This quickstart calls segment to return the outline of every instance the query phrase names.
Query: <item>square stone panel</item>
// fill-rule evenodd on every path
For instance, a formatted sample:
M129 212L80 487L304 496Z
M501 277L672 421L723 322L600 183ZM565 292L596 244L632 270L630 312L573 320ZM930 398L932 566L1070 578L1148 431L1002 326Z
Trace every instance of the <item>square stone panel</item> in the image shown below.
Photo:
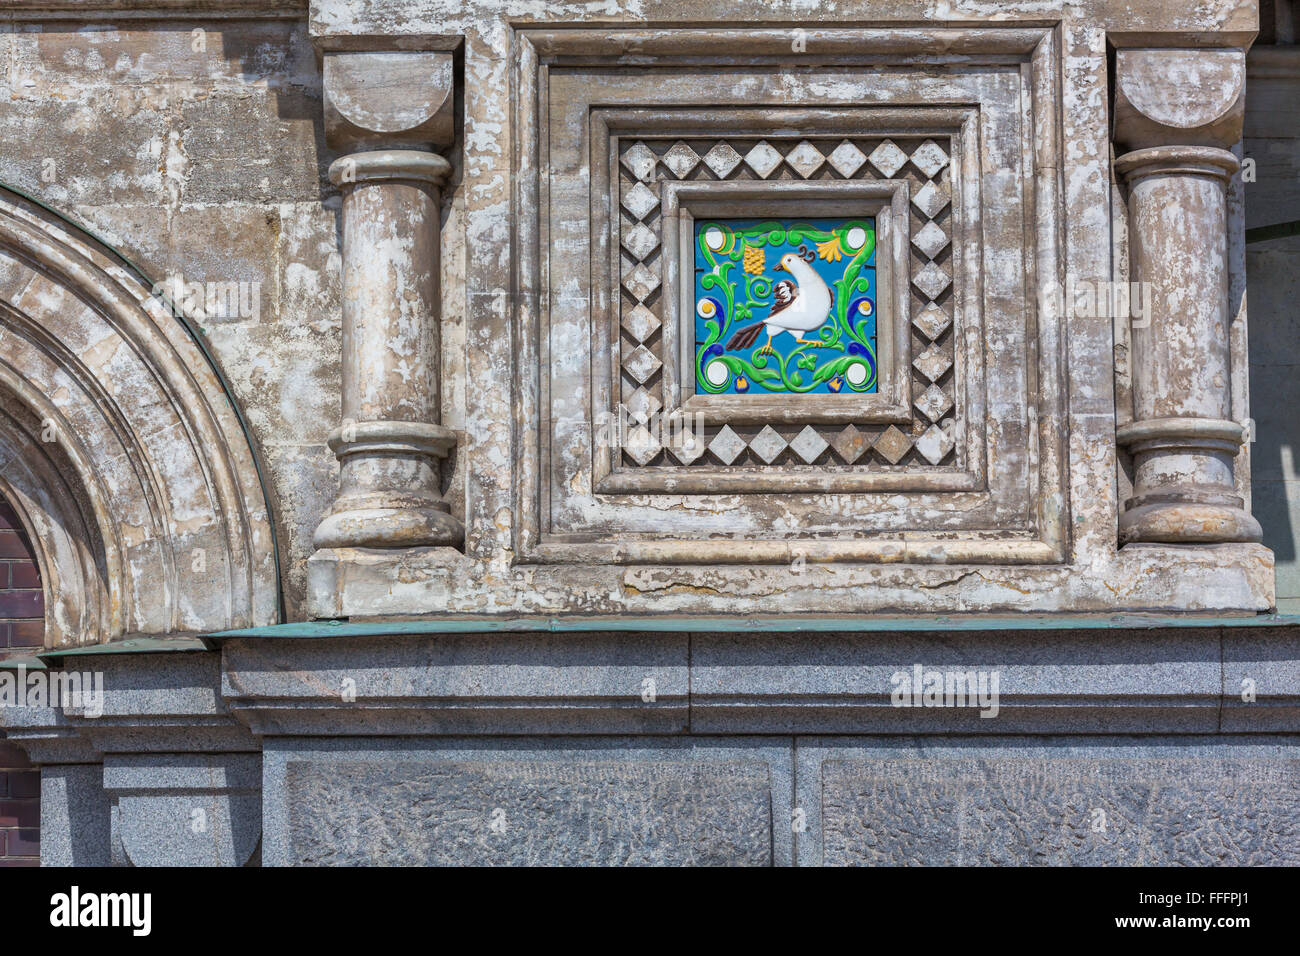
M659 246L659 238L655 232L643 223L638 223L629 230L625 230L622 237L622 244L631 254L639 260L645 260Z
M836 454L847 464L854 464L867 450L871 444L869 438L865 435L854 425L849 425L835 435L829 442Z
M624 190L621 197L621 204L635 217L640 220L644 219L659 206L659 199L657 194L642 182L638 181L629 189Z
M649 268L643 263L636 263L634 267L629 263L625 263L623 285L633 295L638 299L644 301L659 287L661 280L658 272Z
M766 463L771 464L785 449L788 443L778 432L769 425L764 427L756 437L750 441L749 448Z
M952 406L952 401L944 391L932 383L913 404L932 422L937 422Z
M922 251L928 258L933 259L949 244L948 234L932 220L926 223L921 229L912 234L912 244Z
M907 162L907 155L895 144L890 140L884 140L869 156L870 163L887 178L892 178Z
M891 424L873 444L874 450L892 464L897 464L911 447L911 440L895 426Z
M639 382L643 384L662 367L662 362L645 345L640 345L623 361L623 368Z
M666 152L662 159L663 164L672 171L678 179L683 179L699 164L700 158L696 152L684 143L678 142Z
M661 325L660 319L649 309L641 303L637 303L632 308L624 310L621 322L622 327L639 343L646 342Z
M930 299L937 299L947 288L951 283L951 276L940 266L933 262L929 262L912 276L912 283Z
M635 178L643 182L653 182L655 168L658 160L654 152L642 143L636 143L624 153L621 162Z
M806 140L799 143L786 157L786 162L804 178L808 178L824 164L825 158L822 153Z
M951 359L945 354L944 350L935 345L931 345L919 356L913 362L914 367L933 383L943 376L952 365Z
M743 453L746 447L745 441L728 425L724 425L708 446L710 452L718 458L725 464L730 465Z
M862 166L868 158L859 148L846 139L831 153L828 159L833 168L846 178L852 177Z
M913 320L913 324L931 341L938 339L951 323L951 319L942 308L930 302Z
M937 465L954 447L955 442L947 432L937 425L933 425L914 441L914 446L919 454L933 465Z
M704 156L704 163L721 179L725 179L742 161L740 154L729 144L724 142L716 145Z
M928 140L912 152L911 159L912 163L929 178L933 179L949 162L949 158L942 148L932 140Z
M933 219L950 203L950 197L945 190L932 181L927 183L913 195L912 200L914 205L929 218Z
M781 165L783 159L779 151L778 151L765 141L761 141L746 154L745 161L760 178L766 178Z
M791 449L808 464L812 464L828 448L828 443L815 428L809 425L802 430L790 444Z

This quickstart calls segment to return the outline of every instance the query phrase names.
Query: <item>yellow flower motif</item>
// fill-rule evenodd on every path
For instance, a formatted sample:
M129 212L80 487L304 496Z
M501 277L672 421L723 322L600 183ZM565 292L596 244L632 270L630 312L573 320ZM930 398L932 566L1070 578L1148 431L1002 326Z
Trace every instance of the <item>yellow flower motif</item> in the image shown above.
M838 262L842 257L842 251L838 237L833 239L817 244L817 248L819 257L829 262Z
M757 275L761 275L765 269L765 257L762 249L746 245L743 254L743 267L746 272Z

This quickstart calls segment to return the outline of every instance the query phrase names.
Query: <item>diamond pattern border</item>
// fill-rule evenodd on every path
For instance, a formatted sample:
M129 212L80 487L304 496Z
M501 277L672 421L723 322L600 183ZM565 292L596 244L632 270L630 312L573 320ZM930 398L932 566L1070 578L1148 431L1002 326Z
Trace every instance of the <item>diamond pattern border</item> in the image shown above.
M620 354L621 402L639 429L623 449L624 466L827 467L928 467L952 464L958 426L954 375L951 249L951 141L945 136L771 136L765 137L635 138L620 143L619 166L620 242L623 249ZM911 185L913 224L910 284L915 347L913 369L914 421L909 425L708 425L697 441L655 440L643 427L663 406L661 273L660 184L666 180L850 180L908 179Z

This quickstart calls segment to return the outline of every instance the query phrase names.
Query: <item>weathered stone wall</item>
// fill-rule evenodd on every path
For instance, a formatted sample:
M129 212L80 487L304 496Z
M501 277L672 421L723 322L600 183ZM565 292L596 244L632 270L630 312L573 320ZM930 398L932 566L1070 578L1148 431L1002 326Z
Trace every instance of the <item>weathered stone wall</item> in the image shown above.
M0 29L0 182L23 191L91 229L160 283L177 274L205 286L197 324L244 410L274 485L289 618L299 617L312 532L334 492L338 466L323 440L337 421L339 402L338 194L325 178L319 70L300 12L284 16L242 20L213 15L142 21L131 17L63 20L10 14Z

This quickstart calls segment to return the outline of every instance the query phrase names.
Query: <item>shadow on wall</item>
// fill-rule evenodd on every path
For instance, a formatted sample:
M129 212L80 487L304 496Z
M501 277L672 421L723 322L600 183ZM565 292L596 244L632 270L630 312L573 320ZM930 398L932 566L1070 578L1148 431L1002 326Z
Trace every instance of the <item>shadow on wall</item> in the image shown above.
M1244 156L1254 164L1252 180L1243 175L1248 239L1259 238L1246 245L1251 414L1256 426L1251 453L1252 510L1264 529L1264 544L1274 551L1277 570L1277 607L1282 613L1300 613L1300 471L1300 259L1300 235L1285 235L1300 219L1300 114L1294 106L1300 99L1300 48L1295 45L1292 17L1285 18L1285 37L1275 30L1274 3L1261 6L1262 37L1248 55Z
M1297 559L1297 535L1300 531L1300 474L1296 471L1300 453L1300 263L1300 236L1250 245L1247 254L1249 314L1251 412L1255 423L1255 439L1251 452L1252 510L1264 528L1264 544L1273 550L1277 564L1277 590L1279 611L1300 613L1300 563Z

